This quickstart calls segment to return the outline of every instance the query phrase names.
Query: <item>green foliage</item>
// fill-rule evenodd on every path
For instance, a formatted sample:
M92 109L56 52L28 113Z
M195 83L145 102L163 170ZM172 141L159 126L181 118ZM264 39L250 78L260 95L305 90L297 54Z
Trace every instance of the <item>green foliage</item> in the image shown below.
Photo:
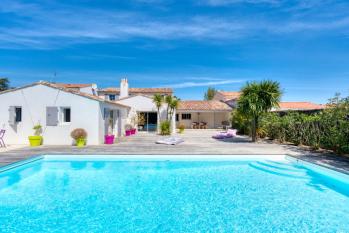
M185 129L185 125L184 124L180 124L178 128L179 129L179 133L183 133Z
M212 100L214 97L216 93L217 92L215 88L211 87L208 87L208 88L205 94L204 95L204 100Z
M328 108L321 112L315 114L293 113L286 114L285 116L280 116L275 113L270 113L264 116L261 122L261 127L266 131L266 135L270 138L279 140L281 142L290 142L299 145L305 145L310 146L316 149L321 148L333 150L337 153L349 153L349 102L348 98L340 99L338 96L330 101Z
M9 89L9 82L8 78L0 78L0 92Z
M171 130L170 128L171 126L170 121L162 121L160 124L160 134L163 135L169 135L171 134Z
M251 134L250 133L250 127L251 127L249 118L245 116L245 115L241 113L236 109L234 109L231 113L231 118L232 128L238 129L239 133L247 135Z
M258 134L257 134L259 127L259 121L263 114L267 113L269 111L274 107L278 107L282 93L278 82L268 80L258 82L249 82L241 89L241 93L240 97L238 101L238 112L247 118L251 121L251 127L250 125L252 140L256 141Z
M33 128L35 137L36 136L40 136L42 133L42 126L39 124L35 125Z

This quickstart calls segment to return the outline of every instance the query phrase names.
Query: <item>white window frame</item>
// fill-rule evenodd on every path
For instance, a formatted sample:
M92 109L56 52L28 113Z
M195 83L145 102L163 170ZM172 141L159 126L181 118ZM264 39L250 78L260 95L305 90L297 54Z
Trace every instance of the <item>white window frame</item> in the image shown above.
M69 106L65 106L63 107L64 106L60 107L59 112L60 110L59 116L60 114L59 120L61 125L70 125L72 121L72 114L71 107ZM70 122L66 122L65 119L65 109L70 109Z

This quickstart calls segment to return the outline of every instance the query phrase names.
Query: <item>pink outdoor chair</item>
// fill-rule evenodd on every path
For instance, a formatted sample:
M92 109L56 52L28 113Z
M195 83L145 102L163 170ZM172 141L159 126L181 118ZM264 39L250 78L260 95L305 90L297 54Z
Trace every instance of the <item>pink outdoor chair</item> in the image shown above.
M6 145L3 139L5 134L6 130L2 129L0 131L0 147L6 147Z

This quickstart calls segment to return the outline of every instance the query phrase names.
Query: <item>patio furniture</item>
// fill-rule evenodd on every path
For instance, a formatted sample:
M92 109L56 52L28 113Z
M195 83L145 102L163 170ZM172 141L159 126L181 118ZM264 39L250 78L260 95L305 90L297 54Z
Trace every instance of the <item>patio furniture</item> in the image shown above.
M199 127L199 123L198 122L194 122L191 124L193 130L194 129L198 129Z
M6 130L2 129L0 131L0 147L6 147L6 145L3 139L5 134Z
M221 125L222 123L222 128L226 130L227 129L228 129L230 125L229 121L222 121Z
M213 136L212 137L212 138L217 139L225 139L229 138L236 137L237 130L235 129L229 129L228 131L224 132L220 132Z
M199 126L200 129L207 129L207 123L205 122L201 122Z
M156 144L174 145L176 145L185 141L181 138L177 137L169 137L167 138L158 140L157 142L156 140Z

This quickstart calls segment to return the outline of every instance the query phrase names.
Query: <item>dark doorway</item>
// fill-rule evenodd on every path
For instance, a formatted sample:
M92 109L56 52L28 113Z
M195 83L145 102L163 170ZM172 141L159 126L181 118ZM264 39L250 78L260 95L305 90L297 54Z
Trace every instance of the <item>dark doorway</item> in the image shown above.
M157 129L157 113L155 112L142 112L138 113L138 130L141 131L156 131Z

